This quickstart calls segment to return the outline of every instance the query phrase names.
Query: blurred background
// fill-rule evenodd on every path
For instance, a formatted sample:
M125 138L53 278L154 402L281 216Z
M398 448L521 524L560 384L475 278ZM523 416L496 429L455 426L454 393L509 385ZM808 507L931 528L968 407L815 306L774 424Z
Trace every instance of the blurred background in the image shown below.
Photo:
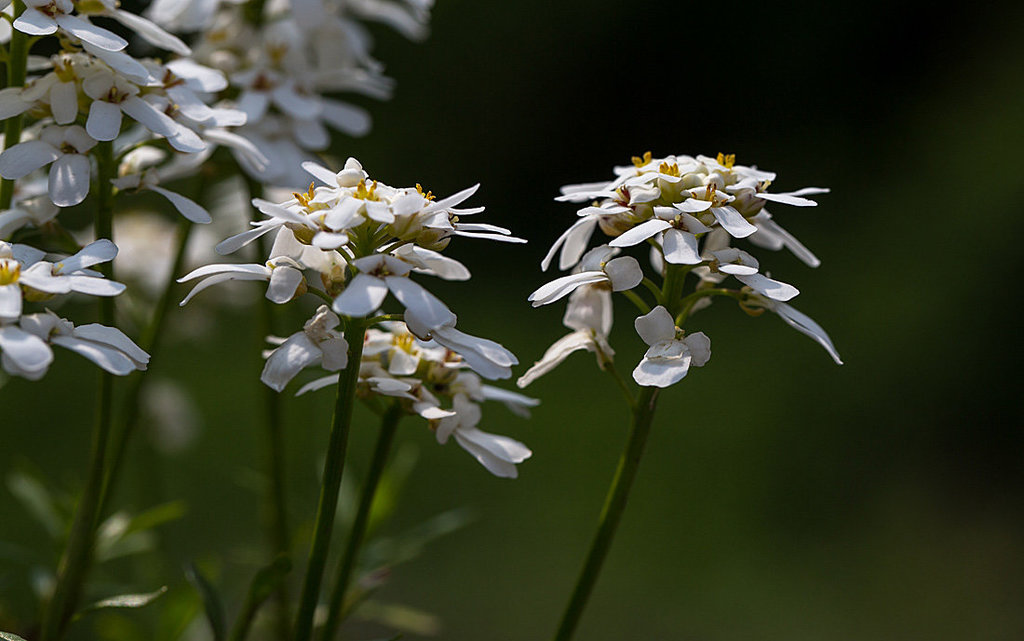
M777 172L776 191L823 185L833 189L812 209L773 206L776 219L818 254L824 264L811 270L787 253L755 252L772 274L802 289L795 305L826 328L847 364L838 368L821 348L770 314L755 319L722 302L694 317L692 327L712 337L713 360L664 395L628 511L576 638L589 641L648 639L1024 639L1024 461L1017 273L1024 222L1024 8L1015 2L948 7L919 2L693 4L678 2L587 0L493 2L438 0L428 41L413 44L381 27L375 52L398 83L390 103L362 102L375 116L367 138L336 140L334 166L355 155L375 178L396 186L418 183L443 196L480 181L473 205L487 205L486 219L530 240L527 246L455 241L448 251L475 272L470 283L427 283L459 316L460 329L503 342L522 360L517 376L563 333L561 304L532 310L525 297L551 277L537 267L551 243L574 219L575 206L552 201L562 184L603 180L633 155L736 153L738 162ZM575 581L625 436L628 416L613 385L587 354L578 354L525 391L543 400L528 422L491 407L480 427L525 441L535 452L515 481L495 479L455 445L439 446L420 419L405 419L399 435L401 461L417 460L397 496L398 510L375 534L384 541L452 509L445 522L468 521L392 571L367 619L402 621L413 628L404 639L523 641L550 637ZM112 563L96 575L96 599L107 581L142 593L168 584L164 604L125 614L96 614L78 632L88 639L170 639L174 615L199 611L182 569L196 560L222 589L232 613L267 546L261 519L264 460L254 310L234 306L202 322L175 308L176 336L152 364L150 376L178 382L194 414L173 420L195 426L168 450L168 430L151 421L150 439L137 439L117 504L134 511L177 499L184 516L159 528L153 552ZM78 490L84 478L95 367L65 352L42 384L13 379L4 385L0 472L44 479L62 497ZM0 621L33 608L32 586L57 553L7 478L0 504ZM286 400L289 505L299 559L304 559L332 400L327 391ZM643 352L624 306L611 339L626 372ZM377 426L371 414L360 412L349 461L351 471L363 472ZM382 638L390 627L369 620L350 625L347 639ZM293 310L288 327L299 327L306 308ZM186 406L172 394L163 416ZM208 634L198 618L189 634Z

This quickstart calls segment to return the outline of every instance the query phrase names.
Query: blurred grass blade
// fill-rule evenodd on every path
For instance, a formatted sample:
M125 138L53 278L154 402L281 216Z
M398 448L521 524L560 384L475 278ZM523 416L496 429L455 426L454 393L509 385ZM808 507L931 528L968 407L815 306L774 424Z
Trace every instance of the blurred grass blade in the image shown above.
M155 506L131 518L124 532L124 537L136 532L149 530L164 524L175 521L183 517L187 511L187 503L181 499Z
M247 637L253 621L260 606L275 592L285 579L292 568L291 560L284 556L279 556L271 564L260 569L251 582L245 603L240 613L230 636L230 641L242 641Z
M138 594L130 594L120 595L101 600L82 609L76 616L77 617L96 610L110 608L140 608L145 606L154 601L168 591L166 585L159 589L150 593Z
M7 479L7 485L11 493L25 508L46 530L53 540L58 540L64 531L65 520L58 509L51 493L40 481L22 472L12 472Z
M205 613L213 634L214 641L221 641L225 640L226 618L223 603L215 589L198 568L194 562L187 567L186 577L199 593L202 599Z
M12 633L4 632L0 632L0 640L7 641L27 641L19 636Z

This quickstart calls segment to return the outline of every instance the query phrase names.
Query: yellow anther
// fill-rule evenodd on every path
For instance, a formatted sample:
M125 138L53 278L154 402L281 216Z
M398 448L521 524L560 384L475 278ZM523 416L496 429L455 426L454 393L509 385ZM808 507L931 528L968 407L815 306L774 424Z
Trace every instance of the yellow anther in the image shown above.
M21 266L19 262L8 259L0 259L0 286L9 285L17 282L20 276Z
M354 193L351 195L355 198L371 201L375 201L379 200L375 193L377 186L377 181L373 181L372 185L368 189L365 179L359 182Z
M651 162L652 157L652 153L648 151L643 154L643 157L633 156L632 159L632 163L638 168L643 166Z
M418 182L416 185L416 191L422 196L429 201L433 201L435 198L431 191L424 192L420 184Z
M414 346L414 338L412 334L408 333L394 336L393 341L394 347L411 354Z
M310 203L315 196L315 184L312 180L306 193L294 192L292 194L303 207L310 207Z
M730 169L734 166L735 160L735 154L728 154L718 153L716 159L717 162L722 165L728 169Z
M678 177L680 176L680 172L677 163L669 164L664 162L659 165L659 173L671 176Z

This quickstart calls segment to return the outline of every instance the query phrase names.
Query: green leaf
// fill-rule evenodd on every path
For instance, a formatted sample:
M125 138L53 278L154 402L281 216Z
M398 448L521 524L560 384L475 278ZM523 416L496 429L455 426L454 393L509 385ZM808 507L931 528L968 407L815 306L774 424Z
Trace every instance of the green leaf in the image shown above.
M131 518L123 535L127 536L133 533L152 529L161 525L181 519L187 513L187 503L182 500L176 500L153 507Z
M53 539L57 539L62 535L64 528L64 520L49 490L38 480L22 472L12 472L7 479L7 485L10 491L33 517L42 525Z
M195 563L191 563L186 571L186 577L199 593L202 599L205 613L213 634L214 641L221 641L225 638L226 624L226 618L223 603L215 589L198 568Z
M19 636L12 633L4 632L0 632L0 640L7 641L27 641Z
M290 560L284 556L279 556L271 564L260 569L254 577L250 585L246 600L233 628L230 638L231 641L242 641L247 638L252 623L259 608L278 588L291 570L292 565Z
M141 594L128 594L107 598L88 606L78 613L79 615L96 610L110 608L140 608L145 606L152 602L164 594L168 590L167 586L164 586L153 592Z
M248 601L257 604L261 603L271 596L284 580L292 568L291 560L284 556L278 556L271 564L260 569L255 576L249 588Z

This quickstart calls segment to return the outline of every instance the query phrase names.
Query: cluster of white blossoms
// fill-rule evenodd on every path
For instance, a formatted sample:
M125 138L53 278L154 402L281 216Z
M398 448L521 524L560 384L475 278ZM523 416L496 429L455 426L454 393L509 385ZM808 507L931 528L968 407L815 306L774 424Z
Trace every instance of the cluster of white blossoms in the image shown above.
M476 427L482 416L481 403L488 400L501 402L517 415L529 417L529 408L538 405L538 400L484 383L459 354L433 341L425 341L411 333L404 322L386 321L367 331L360 365L357 395L366 400L381 396L398 400L406 414L417 415L427 420L439 443L444 444L452 437L490 472L499 477L516 478L518 474L515 465L526 460L532 453L524 444L510 438L485 432ZM308 333L301 333L284 340L278 348L269 353L265 371L293 367L302 359L295 357L298 350L310 352L309 358L316 359ZM335 359L334 364L344 366L344 352L343 339L336 333L319 343L325 369L332 369L327 360ZM334 385L338 380L338 374L317 378L300 388L297 395ZM321 306L315 318L325 318L333 329L340 320L325 306Z
M201 279L181 304L212 285L230 280L267 281L266 298L281 305L310 292L331 303L320 307L299 332L278 341L279 346L269 354L260 380L279 392L305 367L317 365L332 373L349 367L345 327L363 327L400 318L403 324L382 324L383 330L370 329L359 374L374 362L376 369L366 370L364 391L414 400L413 411L436 423L439 440L451 434L494 473L510 477L509 466L524 460L529 451L512 441L475 430L479 415L475 402L498 393L480 387L477 375L490 379L508 378L518 361L512 353L494 341L466 334L456 327L457 318L448 306L412 278L415 273L450 280L468 280L471 274L463 264L440 253L457 236L521 243L508 229L487 224L462 222L462 218L483 211L483 207L459 208L477 189L477 185L440 200L420 187L395 188L371 179L357 160L350 158L338 174L309 161L302 166L322 184L279 204L255 198L252 203L267 217L218 245L218 253L232 253L264 234L276 233L268 261L262 264L216 264L200 267L179 280ZM396 314L385 314L382 309L390 294L402 310ZM431 393L444 384L449 404L444 408ZM505 391L502 400L526 406L529 400ZM312 384L320 387L333 377Z
M100 240L90 244L73 256L57 259L29 246L0 241L0 362L6 373L37 381L44 376L53 360L51 345L58 345L84 356L112 374L125 375L137 370L145 370L149 359L147 354L118 329L97 324L76 326L48 310L36 313L24 313L25 302L44 302L73 292L100 297L116 296L124 290L124 284L108 280L89 267L112 260L118 250L109 240Z
M795 287L762 274L757 259L731 243L742 238L761 248L788 249L809 266L816 267L820 261L774 220L765 205L775 203L804 207L817 204L804 196L828 192L822 188L805 188L793 192L775 193L767 191L776 174L736 164L732 155L653 158L649 152L629 166L615 168L616 177L611 181L564 186L558 201L589 203L578 211L578 220L558 238L541 263L545 271L557 255L559 268L573 272L544 285L529 297L535 307L570 296L564 324L574 331L554 344L518 382L521 388L555 367L574 351L585 349L594 352L602 369L612 362L614 352L607 341L612 323L611 292L626 292L642 310L649 310L635 320L636 331L649 348L633 372L634 381L643 386L667 387L684 378L691 366L703 366L710 357L710 341L702 332L686 333L681 327L692 313L708 305L716 295L735 298L743 309L754 316L768 309L823 346L837 363L842 363L830 339L820 326L787 303L799 293ZM639 261L631 256L617 256L621 250L646 243L650 246L650 263L661 284L645 277ZM588 251L592 235L598 228L611 240ZM642 284L655 296L653 309L633 290ZM695 276L693 293L683 296L686 279ZM727 287L732 277L740 286Z
M287 0L266 2L256 21L244 18L253 3L173 0L156 0L148 11L151 18L182 32L202 30L193 51L194 61L222 71L230 80L230 87L221 94L246 115L245 125L234 132L256 147L269 162L255 162L252 155L236 148L235 154L241 166L251 177L266 184L295 188L303 183L299 165L330 146L330 129L352 136L362 136L370 130L371 118L364 109L334 97L340 93L354 93L382 100L390 96L393 82L382 74L383 66L371 56L372 39L360 20L382 21L412 39L425 38L432 0Z

